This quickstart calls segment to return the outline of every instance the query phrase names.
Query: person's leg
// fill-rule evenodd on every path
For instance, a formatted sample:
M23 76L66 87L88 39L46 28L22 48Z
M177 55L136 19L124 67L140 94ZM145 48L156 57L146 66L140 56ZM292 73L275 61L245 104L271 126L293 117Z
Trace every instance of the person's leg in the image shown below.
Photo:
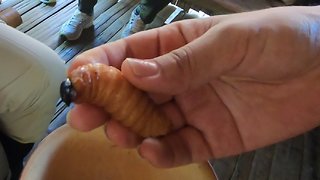
M79 0L78 3L78 8L74 13L70 19L65 22L62 26L60 30L60 35L65 37L68 40L74 40L78 39L81 35L83 30L89 28L93 25L93 20L94 6L96 5L97 1L98 0Z
M96 5L97 1L98 0L79 0L78 3L78 8L81 12L86 14L90 16L92 16L94 11L94 6Z
M145 24L147 24L151 23L159 12L171 2L171 0L141 0L139 4L136 9L136 10L139 14L142 20Z
M0 132L6 136L2 136L2 140L6 142L5 152L16 152L7 154L10 166L21 167L21 162L17 162L18 153L23 156L27 153L30 148L31 144L41 139L45 134L55 111L56 102L59 98L59 88L60 84L65 78L65 65L58 55L50 48L38 41L15 29L4 24L0 24L0 42L0 57L1 61L0 70Z
M137 7L134 9L132 13L129 21L122 33L121 36L123 38L131 35L140 31L146 30L145 29L146 25L152 22L158 13L172 1L170 0L141 0Z

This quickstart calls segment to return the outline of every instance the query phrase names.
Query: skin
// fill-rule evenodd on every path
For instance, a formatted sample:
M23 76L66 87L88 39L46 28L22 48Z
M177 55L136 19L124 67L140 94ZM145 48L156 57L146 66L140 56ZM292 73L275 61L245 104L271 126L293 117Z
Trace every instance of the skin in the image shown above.
M141 156L157 167L172 167L195 162L205 161L211 158L219 158L246 152L278 142L300 134L320 125L320 7L283 7L237 14L218 16L203 19L182 21L160 28L135 34L127 38L103 45L85 52L75 58L68 72L80 65L97 62L108 64L121 69L125 77L134 85L147 92L156 103L160 104L162 109L172 121L174 128L170 133L162 137L142 139L119 124L100 109L87 104L76 105L69 113L68 121L71 126L82 131L88 131L105 124L106 135L117 145L127 148L137 148Z

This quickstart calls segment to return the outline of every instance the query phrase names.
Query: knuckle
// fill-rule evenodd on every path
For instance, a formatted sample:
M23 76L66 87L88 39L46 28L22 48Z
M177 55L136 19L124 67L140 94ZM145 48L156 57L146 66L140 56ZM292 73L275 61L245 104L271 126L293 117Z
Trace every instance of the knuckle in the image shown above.
M195 72L195 63L191 57L192 57L192 50L186 46L182 48L181 48L178 50L176 50L172 51L172 57L175 64L176 72L178 72L177 77L175 78L178 82L175 84L179 84L180 87L184 89L188 89L190 84L189 82Z

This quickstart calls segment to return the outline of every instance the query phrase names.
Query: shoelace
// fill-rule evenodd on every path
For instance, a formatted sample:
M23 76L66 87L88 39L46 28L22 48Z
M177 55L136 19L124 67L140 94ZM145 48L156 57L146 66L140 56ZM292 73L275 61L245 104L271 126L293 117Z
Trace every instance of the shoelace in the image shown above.
M136 18L132 17L129 22L129 24L133 24Z
M81 14L76 14L72 16L68 23L68 25L72 26L73 27L77 27L78 25L83 23L85 21L81 20L83 19Z

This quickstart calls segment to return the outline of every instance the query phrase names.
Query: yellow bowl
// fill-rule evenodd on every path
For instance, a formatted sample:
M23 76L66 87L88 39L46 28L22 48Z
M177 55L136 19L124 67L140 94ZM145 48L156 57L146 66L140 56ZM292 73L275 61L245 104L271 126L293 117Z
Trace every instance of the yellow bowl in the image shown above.
M45 138L31 156L26 165L22 174L21 179L26 180L170 180L174 179L181 180L214 180L216 179L213 171L208 163L196 164L192 164L175 168L167 169L161 169L153 167L146 161L139 157L138 153L133 149L123 149L113 145L106 138L102 127L87 133L79 132L71 128L66 124Z

